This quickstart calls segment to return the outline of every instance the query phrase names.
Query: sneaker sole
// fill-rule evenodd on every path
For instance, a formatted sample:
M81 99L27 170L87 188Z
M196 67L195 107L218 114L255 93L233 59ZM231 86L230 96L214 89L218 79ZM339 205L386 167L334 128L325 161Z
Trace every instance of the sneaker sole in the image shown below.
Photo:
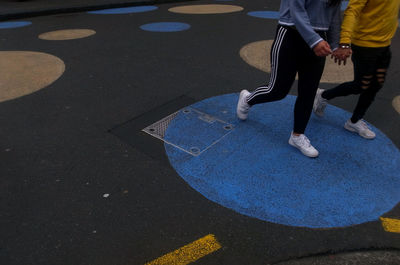
M247 91L242 90L240 93L237 105L236 114L237 112L237 117L241 120L243 121L247 119L248 115L247 113L245 116L244 115L243 117L239 110L238 105L239 107L240 100L242 97L242 95Z
M314 112L316 116L320 117L320 118L324 116L324 114L325 108L324 111L322 113L318 112L317 111L317 104L315 104L315 99L314 101L313 108L313 112ZM323 91L319 93L317 91L316 97L317 97L321 94L323 93Z
M313 107L313 111L316 116L321 118L322 117L324 116L324 112L320 113L321 112L317 112L317 108L316 105L318 104L314 104Z
M365 136L357 132L358 131L348 125L349 124L345 123L344 128L351 132L356 133L360 136L365 139L367 139L371 140L375 138L376 136L371 137Z

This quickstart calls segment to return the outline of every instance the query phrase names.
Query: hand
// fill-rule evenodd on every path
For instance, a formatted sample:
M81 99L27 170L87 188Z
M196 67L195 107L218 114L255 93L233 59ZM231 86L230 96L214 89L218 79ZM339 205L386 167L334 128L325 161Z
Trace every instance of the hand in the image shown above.
M340 66L342 61L344 66L345 65L346 65L347 58L352 54L352 49L350 48L339 48L335 50L332 55L331 58L334 58L336 64L337 62Z
M316 55L321 57L325 57L332 53L332 51L329 45L326 41L322 40L324 41L319 42L316 46L314 46L313 50Z

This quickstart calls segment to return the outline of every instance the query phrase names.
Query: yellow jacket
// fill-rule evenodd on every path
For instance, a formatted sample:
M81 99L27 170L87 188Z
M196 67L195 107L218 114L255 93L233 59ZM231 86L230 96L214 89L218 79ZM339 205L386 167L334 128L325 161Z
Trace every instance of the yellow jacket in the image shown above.
M350 0L347 9L345 10L342 25L340 43L354 44L358 46L367 47L382 47L389 46L398 26L398 17L400 4L400 0Z

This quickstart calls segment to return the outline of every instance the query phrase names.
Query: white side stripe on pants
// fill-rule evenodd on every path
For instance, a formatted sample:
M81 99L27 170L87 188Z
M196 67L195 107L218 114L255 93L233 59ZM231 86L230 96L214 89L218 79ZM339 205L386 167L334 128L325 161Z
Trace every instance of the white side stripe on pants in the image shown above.
M272 67L270 80L268 85L266 86L262 86L258 88L248 97L248 101L259 95L266 94L270 93L275 84L278 68L278 61L281 45L287 31L288 30L282 27L278 30L277 38L275 44L272 48L272 50L271 67Z

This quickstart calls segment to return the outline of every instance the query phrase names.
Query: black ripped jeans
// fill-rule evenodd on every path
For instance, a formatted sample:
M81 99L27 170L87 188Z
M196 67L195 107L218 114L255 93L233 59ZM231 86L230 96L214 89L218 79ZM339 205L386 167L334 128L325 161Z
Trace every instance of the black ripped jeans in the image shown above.
M327 90L322 93L322 97L329 100L341 96L345 96L353 94L360 94L358 101L353 113L351 120L354 123L363 118L363 117L375 98L376 94L383 86L387 70L390 64L391 58L391 53L390 46L377 48L363 47L352 45L353 54L352 55L352 59L354 67L354 81L344 83L334 88Z

